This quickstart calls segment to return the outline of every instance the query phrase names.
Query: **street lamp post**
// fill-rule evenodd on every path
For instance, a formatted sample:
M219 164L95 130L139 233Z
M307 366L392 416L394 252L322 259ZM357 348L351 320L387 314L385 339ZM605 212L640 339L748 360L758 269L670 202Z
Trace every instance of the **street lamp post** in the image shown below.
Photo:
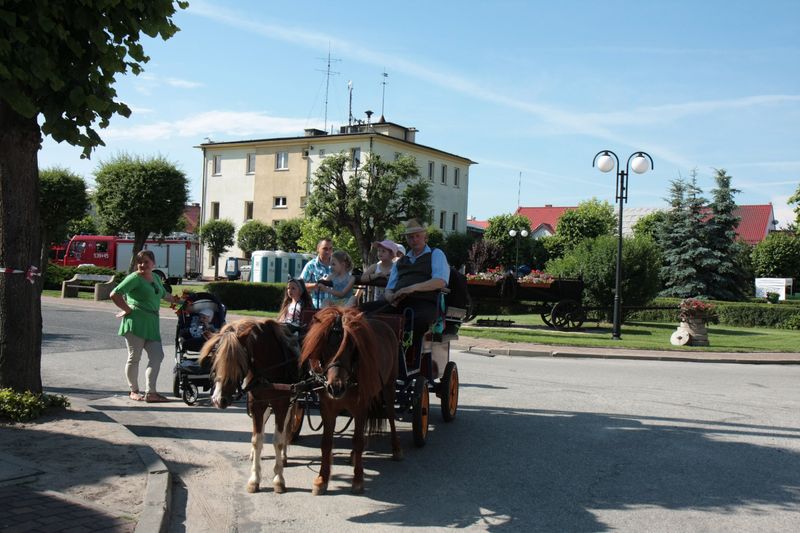
M515 278L518 277L519 249L520 241L520 237L526 237L530 234L527 230L523 229L520 231L514 229L509 230L509 234L512 238L516 237L516 253L514 273Z
M640 151L635 152L628 158L625 170L620 169L618 156L610 150L602 150L594 156L593 163L600 171L606 173L617 167L616 200L619 204L618 225L618 241L616 263L616 276L613 315L612 339L621 340L621 295L623 230L623 204L627 202L628 196L628 179L630 169L638 174L642 174L654 168L652 157L647 153Z

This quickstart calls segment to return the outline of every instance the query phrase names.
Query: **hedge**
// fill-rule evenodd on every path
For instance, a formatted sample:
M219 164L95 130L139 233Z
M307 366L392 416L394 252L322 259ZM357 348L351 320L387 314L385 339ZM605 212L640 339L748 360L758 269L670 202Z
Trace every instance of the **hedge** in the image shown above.
M206 290L215 296L229 309L269 311L275 312L279 310L285 294L286 283L261 283L234 281L221 281L206 283Z
M800 308L794 303L781 302L777 304L769 304L764 300L756 302L737 302L713 301L720 324L739 327L756 327L798 329L800 325ZM626 321L643 321L678 322L678 309L681 299L675 298L656 298L648 305L656 307L671 307L671 309L634 311L626 314Z

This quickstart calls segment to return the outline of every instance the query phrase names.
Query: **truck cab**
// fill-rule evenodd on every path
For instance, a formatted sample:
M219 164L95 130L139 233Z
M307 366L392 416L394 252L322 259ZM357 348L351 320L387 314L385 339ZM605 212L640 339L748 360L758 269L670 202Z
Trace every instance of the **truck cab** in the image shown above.
M115 238L110 236L105 236L84 235L74 237L68 245L62 262L58 261L65 266L75 266L87 264L113 269L115 266Z

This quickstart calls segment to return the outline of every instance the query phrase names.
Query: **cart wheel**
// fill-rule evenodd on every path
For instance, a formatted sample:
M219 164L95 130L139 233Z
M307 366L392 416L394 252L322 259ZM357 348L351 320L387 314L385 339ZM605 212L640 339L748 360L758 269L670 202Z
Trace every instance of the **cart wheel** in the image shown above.
M547 326L552 328L553 324L550 319L550 313L544 313L544 312L540 314L542 320Z
M428 380L424 376L420 376L415 379L412 403L412 428L414 443L417 447L421 447L425 445L428 431L429 402Z
M559 330L572 330L577 329L583 324L585 317L585 313L578 302L571 300L563 300L556 303L553 308L551 315L551 320L555 328Z
M300 436L301 430L303 425L305 412L305 406L299 403L297 403L294 410L294 414L291 418L290 423L290 442L295 443Z
M446 366L440 383L441 405L443 418L445 422L450 422L454 420L457 412L459 391L459 377L456 363L450 360Z
M173 395L177 398L181 398L181 378L178 372L174 372L173 385Z
M194 383L188 382L184 388L182 397L184 402L188 405L193 406L197 401L199 392L197 387Z

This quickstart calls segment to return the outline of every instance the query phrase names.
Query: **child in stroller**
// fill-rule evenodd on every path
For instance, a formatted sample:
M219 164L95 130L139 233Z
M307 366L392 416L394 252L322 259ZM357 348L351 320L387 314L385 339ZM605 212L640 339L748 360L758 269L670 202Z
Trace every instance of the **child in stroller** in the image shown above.
M177 311L178 315L175 343L176 347L173 392L176 397L182 398L187 405L194 405L198 398L200 387L205 391L211 390L212 385L209 374L209 369L201 367L198 362L200 351L208 338L225 324L226 308L215 296L209 293L184 293L185 301Z

